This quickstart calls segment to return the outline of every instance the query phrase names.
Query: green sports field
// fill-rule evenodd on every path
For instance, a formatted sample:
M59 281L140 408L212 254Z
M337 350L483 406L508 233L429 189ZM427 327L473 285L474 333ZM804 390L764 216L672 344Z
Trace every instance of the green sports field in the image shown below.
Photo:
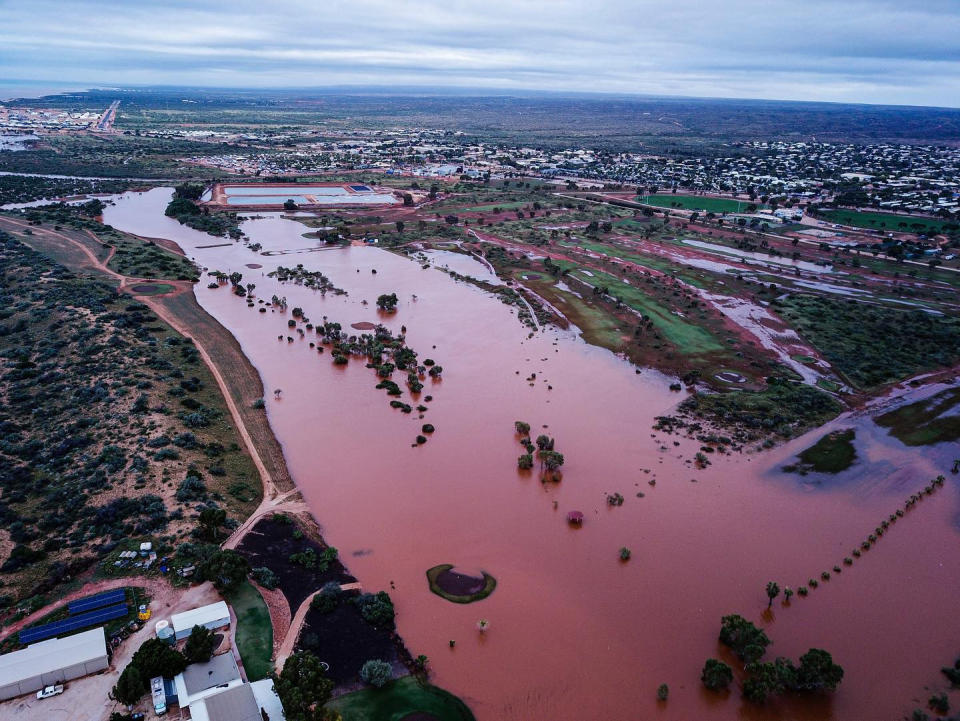
M667 194L656 194L658 195L640 196L635 200L649 205L666 208L675 208L687 210L695 210L718 213L729 212L746 212L747 208L751 203L750 201L711 197ZM756 205L758 209L766 206L757 201Z

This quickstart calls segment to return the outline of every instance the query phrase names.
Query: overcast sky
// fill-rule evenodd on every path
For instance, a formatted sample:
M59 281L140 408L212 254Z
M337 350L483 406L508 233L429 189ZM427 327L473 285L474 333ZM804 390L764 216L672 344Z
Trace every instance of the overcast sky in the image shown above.
M473 87L480 89L533 89L960 106L960 0L247 0L188 2L181 0L0 0L0 79L103 85L149 84L254 87L388 84Z

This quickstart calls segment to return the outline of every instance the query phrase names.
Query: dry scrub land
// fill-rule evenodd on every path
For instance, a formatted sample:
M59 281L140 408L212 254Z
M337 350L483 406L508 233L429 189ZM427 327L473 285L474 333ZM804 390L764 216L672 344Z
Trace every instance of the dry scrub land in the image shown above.
M119 545L151 539L162 554L189 537L200 509L216 506L226 510L229 519L242 520L257 506L261 482L248 454L241 448L218 387L191 342L173 331L140 302L121 295L107 281L91 273L75 273L27 246L23 240L45 246L39 231L30 235L0 232L0 269L3 293L0 305L0 486L0 511L3 521L0 579L5 607L29 609L43 605L45 594L83 573ZM64 246L53 250L65 258L70 254Z

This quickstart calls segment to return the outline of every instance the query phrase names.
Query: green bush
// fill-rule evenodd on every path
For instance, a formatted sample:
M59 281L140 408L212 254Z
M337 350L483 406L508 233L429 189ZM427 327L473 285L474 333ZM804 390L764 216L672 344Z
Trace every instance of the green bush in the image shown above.
M376 688L380 688L387 684L391 679L392 673L392 668L390 664L384 661L376 659L372 659L365 662L361 668L360 673L360 677L362 681Z

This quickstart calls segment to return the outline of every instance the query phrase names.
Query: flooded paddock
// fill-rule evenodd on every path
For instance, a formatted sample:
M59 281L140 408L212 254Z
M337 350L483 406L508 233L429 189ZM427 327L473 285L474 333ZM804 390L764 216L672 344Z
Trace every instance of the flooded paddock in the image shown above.
M267 411L295 479L326 534L366 590L389 589L398 609L398 629L413 653L428 655L433 682L463 696L481 721L552 721L664 719L894 719L909 712L958 651L954 620L960 573L956 521L960 507L954 475L943 489L911 510L869 552L804 598L766 610L765 584L771 579L794 588L839 563L880 522L947 466L953 448L908 449L859 412L763 454L712 455L710 467L698 471L691 462L700 443L650 430L656 415L670 412L681 397L667 388L674 379L634 367L605 350L587 345L572 332L549 330L530 338L511 308L473 286L376 247L325 248L303 236L304 225L276 216L244 221L243 231L263 249L257 254L239 243L208 248L213 239L163 216L170 189L123 195L105 211L105 223L140 235L172 239L203 267L242 274L260 299L283 295L316 323L326 316L343 324L383 323L395 334L405 324L408 345L445 367L442 380L426 379L421 397L434 396L423 419L390 408L373 372L357 359L338 367L298 337L286 343L288 312L258 312L224 287L210 290L206 277L194 287L198 302L234 334L268 388ZM813 646L828 649L847 672L837 693L805 700L784 699L759 707L706 691L698 680L705 658L718 657L738 666L717 643L721 615L739 612L765 629L773 641L766 657L797 657ZM857 463L837 477L796 477L779 469L830 429L856 427ZM496 592L478 603L458 606L430 592L424 572L443 563L489 572L497 578ZM518 473L515 419L531 423L531 435L550 434L566 458L562 482L541 484L535 471ZM298 264L324 273L349 295L334 297L267 277L271 269ZM398 312L381 315L373 305L379 294L397 293ZM422 423L436 426L426 445L411 447ZM564 519L572 509L584 512L582 528L571 528ZM669 683L670 701L658 705L656 688ZM608 506L606 494L622 493L623 506ZM619 548L631 548L631 560L620 561ZM476 628L479 618L490 622L483 635Z

